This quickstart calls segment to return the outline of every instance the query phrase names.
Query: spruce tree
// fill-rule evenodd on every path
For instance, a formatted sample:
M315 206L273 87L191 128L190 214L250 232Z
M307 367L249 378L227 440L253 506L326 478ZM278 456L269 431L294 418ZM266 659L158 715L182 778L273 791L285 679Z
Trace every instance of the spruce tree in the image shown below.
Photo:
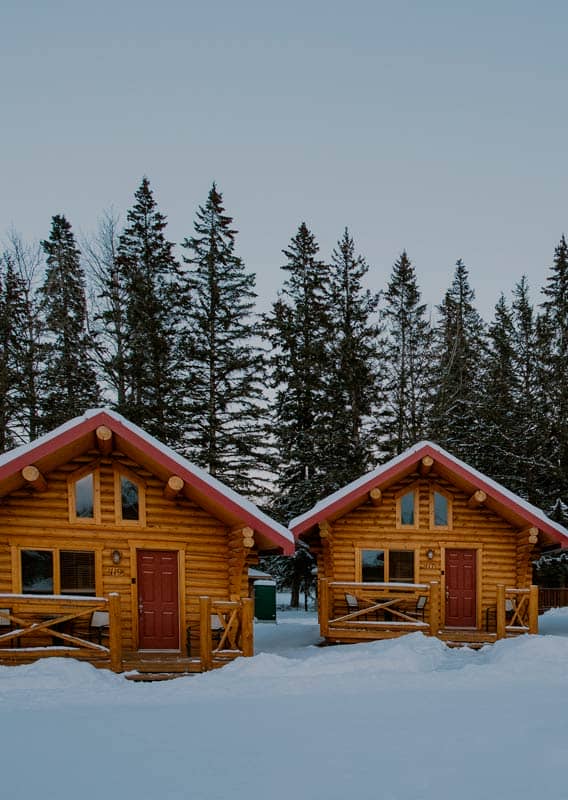
M125 299L123 339L124 381L124 401L116 406L127 418L169 445L179 443L183 418L179 387L178 341L180 318L179 298L180 292L180 271L173 254L173 244L165 239L166 218L158 211L148 179L144 177L135 195L135 203L127 214L127 225L120 237L116 257L118 271L111 269L109 293L113 293L112 280L118 280L119 305Z
M254 275L246 271L242 260L235 252L236 231L232 226L233 219L225 213L222 195L213 183L205 204L199 208L194 225L195 235L185 239L182 245L187 254L183 260L187 264L184 320L188 325L182 340L182 358L185 370L185 439L188 455L212 474L238 491L258 497L266 490L262 480L265 464L265 438L262 403L264 380L263 354L256 340L257 320L254 311L256 296Z
M430 367L432 352L432 334L425 304L421 303L421 296L414 267L404 250L394 265L384 297L384 308L382 314L384 334L383 386L385 403L383 413L384 448L390 456L398 454L424 437L427 425L426 415L429 401L432 381Z
M120 234L120 221L117 215L106 211L99 223L97 235L91 240L84 242L83 249L88 268L88 275L95 294L96 313L94 318L96 355L105 386L110 392L113 404L121 409L125 409L127 388L126 353L127 338L126 331L127 297L125 289L125 281L118 262L118 249Z
M378 371L378 325L374 318L380 297L363 288L362 281L370 269L364 258L356 253L353 239L347 228L333 252L330 267L329 303L332 331L329 343L331 362L331 374L326 380L327 406L329 410L329 447L334 456L328 460L326 481L331 489L339 488L368 470L376 439L374 419L379 402Z
M438 309L440 317L435 329L435 352L433 374L435 395L432 408L430 425L433 439L475 467L480 461L480 450L485 445L479 434L479 425L481 417L482 371L486 351L484 324L473 304L475 294L469 283L468 270L462 261L458 259L452 283Z
M45 365L41 378L41 424L44 430L48 430L96 405L99 397L96 374L92 364L92 341L87 328L87 316L84 274L71 226L63 214L52 217L52 224L49 239L41 242L46 258L46 274L42 289L42 310L46 335L45 348Z
M24 433L20 423L23 399L22 368L25 327L25 293L23 284L16 271L13 259L7 251L0 260L0 453L15 446L22 441Z
M519 489L518 469L519 421L516 406L519 395L519 382L515 346L515 332L512 312L502 294L495 308L495 317L488 330L488 344L486 358L483 368L483 377L479 434L483 438L484 446L480 450L476 466L484 472L514 491Z
M271 362L273 395L272 422L279 463L277 492L272 512L284 521L309 508L329 490L327 466L336 455L329 445L329 415L327 392L331 372L330 343L332 332L332 323L329 311L329 295L330 269L318 256L319 248L314 235L303 221L284 253L286 261L282 268L289 274L267 320L268 334L272 348Z
M542 305L542 315L538 327L539 358L541 366L540 379L543 405L547 420L546 454L548 477L548 490L545 497L549 511L555 506L558 499L564 504L568 504L568 245L563 235L555 250L554 259L546 284L542 289L545 299Z

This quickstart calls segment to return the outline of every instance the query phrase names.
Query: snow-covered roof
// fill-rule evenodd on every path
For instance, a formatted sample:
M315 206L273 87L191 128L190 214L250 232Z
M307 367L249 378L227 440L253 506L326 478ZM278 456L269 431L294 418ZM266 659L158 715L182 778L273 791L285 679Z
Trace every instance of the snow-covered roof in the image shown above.
M29 443L16 448L0 456L0 481L22 469L25 465L35 462L102 425L106 426L168 469L174 469L190 486L221 506L264 535L286 553L293 552L293 536L289 530L270 518L253 503L242 496L113 410L106 408L88 409L83 415L70 420L48 433Z
M430 441L422 441L380 466L345 486L317 503L313 508L291 520L289 526L296 537L324 519L340 512L351 503L362 497L373 487L380 487L382 483L391 482L394 477L405 472L427 454L442 465L450 472L485 492L492 498L526 521L530 525L536 526L564 545L568 547L568 530L558 523L552 520L541 510L485 475L454 456L440 446Z

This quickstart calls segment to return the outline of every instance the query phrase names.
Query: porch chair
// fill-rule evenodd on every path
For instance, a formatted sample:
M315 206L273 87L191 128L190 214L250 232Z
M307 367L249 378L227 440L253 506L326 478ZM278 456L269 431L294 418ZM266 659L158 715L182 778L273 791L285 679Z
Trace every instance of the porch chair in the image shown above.
M359 603L357 597L351 594L345 593L345 598L349 614L350 613L359 610Z
M12 612L11 608L3 607L0 610L0 634L7 633L14 628L13 627L12 620L8 617ZM18 639L11 639L5 646L12 647L18 647L20 643Z
M214 648L219 645L224 631L223 625L218 615L216 614L211 614L211 625L212 643Z
M103 636L109 637L109 612L103 611L94 611L91 617L89 625L89 639L91 640L95 637L99 645L102 645L102 640Z
M417 599L416 605L414 611L406 611L407 615L413 617L422 621L424 621L424 617L425 609L428 599L428 595L420 595Z

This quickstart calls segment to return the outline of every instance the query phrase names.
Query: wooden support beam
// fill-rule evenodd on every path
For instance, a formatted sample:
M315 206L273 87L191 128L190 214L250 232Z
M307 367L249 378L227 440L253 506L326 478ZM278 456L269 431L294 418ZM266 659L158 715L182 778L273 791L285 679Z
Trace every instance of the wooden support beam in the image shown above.
M369 491L369 499L373 506L378 507L382 502L382 490L377 487L374 488Z
M111 430L107 426L101 425L96 430L96 442L99 450L102 455L107 456L111 454L113 447L113 435Z
M486 502L487 498L486 493L482 490L476 490L471 496L468 500L467 504L469 508L478 508Z
M171 500L175 499L184 487L184 482L182 478L176 475L171 475L168 479L163 491L163 494L166 499Z
M212 667L212 645L211 622L211 598L203 596L199 598L200 614L200 659L202 671L209 671Z
M530 527L521 531L521 535L522 539L527 539L529 544L533 545L538 543L539 529L536 527Z
M501 584L497 584L496 627L496 635L497 639L504 639L506 634L506 613L505 590L505 586Z
M329 523L325 520L319 523L319 533L321 538L324 539L329 537L331 533L331 527Z
M430 635L437 637L441 624L440 584L436 581L432 581L430 584L430 608L429 613Z
M422 476L426 476L430 471L434 463L434 459L430 456L427 455L422 458L419 467L419 472Z
M250 598L244 598L242 601L241 628L241 644L243 656L251 658L254 654L254 636L253 632L254 612L254 601Z
M538 595L539 591L539 587L535 585L530 585L529 602L529 634L538 634L538 610L539 600Z
M114 591L109 594L109 636L110 666L112 671L118 673L122 672L122 643L121 620L121 608L120 595Z
M24 479L35 491L42 492L46 491L48 485L45 478L36 466L32 465L27 465L21 470L21 474Z
M246 526L242 528L243 543L246 548L250 548L254 546L254 532L252 528Z

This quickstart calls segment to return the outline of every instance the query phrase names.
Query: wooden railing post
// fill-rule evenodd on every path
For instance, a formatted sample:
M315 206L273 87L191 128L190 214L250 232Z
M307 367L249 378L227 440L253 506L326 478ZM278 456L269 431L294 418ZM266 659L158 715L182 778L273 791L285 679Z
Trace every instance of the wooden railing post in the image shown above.
M212 667L212 644L211 621L211 597L200 597L200 658L202 671L209 671Z
M505 586L499 583L497 586L496 613L496 633L497 639L501 639L505 638L506 632L506 614L505 591Z
M110 667L112 671L118 673L122 672L122 636L121 613L121 606L120 595L115 592L111 592L108 597L109 617L109 639L110 661Z
M320 632L323 637L327 637L329 630L329 621L330 615L329 600L330 598L328 580L321 577L319 581L318 596L318 603L320 623Z
M244 598L242 601L242 615L241 619L242 641L241 645L242 647L243 656L250 657L254 655L254 636L253 631L254 609L254 601L250 598Z
M430 582L430 635L437 636L440 628L441 617L440 598L440 585L438 581Z
M529 596L529 634L538 634L538 594L539 590L537 585L531 585Z

